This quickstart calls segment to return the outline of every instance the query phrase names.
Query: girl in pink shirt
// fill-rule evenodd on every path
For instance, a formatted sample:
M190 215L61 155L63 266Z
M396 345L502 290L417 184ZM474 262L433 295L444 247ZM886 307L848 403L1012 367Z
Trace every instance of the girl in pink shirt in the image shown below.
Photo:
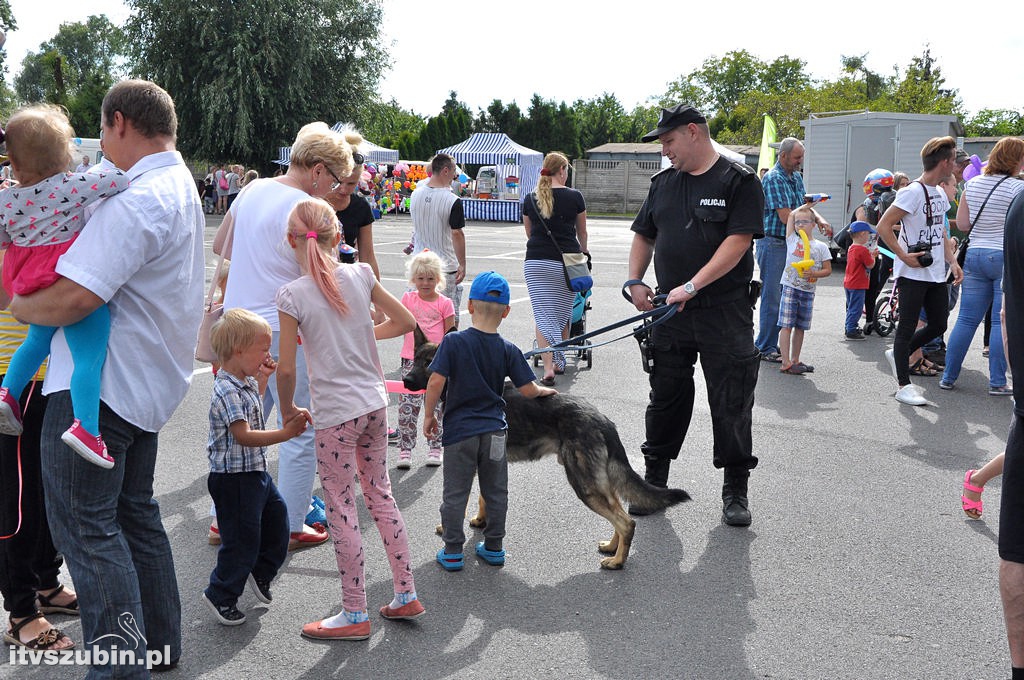
M437 291L445 287L445 279L440 258L432 251L424 251L412 258L407 267L409 284L416 289L406 292L401 299L402 304L411 311L421 332L428 342L440 343L445 333L455 327L455 312L452 300ZM398 411L400 442L399 460L396 467L400 469L410 469L412 452L416 444L417 423L424 396L420 394L400 394ZM401 353L401 368L403 377L412 370L415 348L414 333L406 333ZM434 467L442 464L441 430L428 438L429 449L426 465ZM436 410L437 421L441 423L441 408L439 404Z
M411 313L379 284L366 263L342 264L335 259L341 235L334 209L325 200L309 198L297 203L288 217L287 242L293 250L303 276L281 287L276 297L281 331L277 381L281 414L286 421L301 411L294 404L297 338L301 334L308 369L318 471L324 491L327 518L342 581L343 609L338 615L304 625L303 637L328 640L366 640L370 635L364 575L364 555L354 496L357 472L365 503L383 539L391 569L395 596L379 613L386 619L413 619L425 613L415 591L406 527L392 495L387 466L387 394L375 341L399 336L414 329L415 321ZM374 326L369 312L371 304L386 315L386 321Z

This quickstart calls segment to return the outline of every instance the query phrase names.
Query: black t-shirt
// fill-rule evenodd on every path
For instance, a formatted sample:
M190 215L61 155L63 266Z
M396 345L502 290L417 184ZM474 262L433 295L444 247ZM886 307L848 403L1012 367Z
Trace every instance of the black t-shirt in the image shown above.
M345 209L335 212L342 226L343 234L343 241L350 246L357 247L357 239L361 228L374 222L372 211L366 200L359 196L353 195L350 200L349 204ZM353 263L356 258L352 255L341 255L341 262Z
M730 161L720 156L717 162L705 173L698 176L668 168L654 176L648 196L632 224L632 231L654 240L654 264L659 291L666 293L689 280L710 260L727 236L738 234L751 234L755 239L763 236L764 192L754 172L735 169ZM728 295L741 287L746 288L752 278L754 261L752 247L743 256L734 268L701 290L699 295L706 297Z
M1024 366L1024 193L1020 193L1012 202L1005 217L1004 243L1003 248L1004 266L1002 284L1004 296L1004 304L1008 351L1008 361L1012 369L1019 369ZM1024 416L1024 379L1013 370L1014 410L1018 416ZM999 342L1000 338L992 338L993 342Z
M552 189L553 200L552 215L544 220L562 252L577 253L581 251L575 228L577 216L586 210L585 200L580 192L574 189L560 187ZM531 194L524 202L523 209L524 215L529 218L531 225L530 235L528 239L525 260L543 259L561 261L561 255L542 224L535 200L535 195Z

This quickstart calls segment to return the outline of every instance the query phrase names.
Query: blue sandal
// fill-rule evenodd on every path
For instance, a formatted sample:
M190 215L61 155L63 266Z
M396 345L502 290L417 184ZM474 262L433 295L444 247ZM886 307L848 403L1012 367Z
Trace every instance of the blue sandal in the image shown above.
M505 562L506 554L505 550L496 551L492 551L485 548L485 543L482 541L476 545L476 554L490 565L497 566L502 566Z
M443 547L437 552L436 560L446 571L457 571L463 569L464 565L464 557L462 553L454 554L450 554L446 553Z

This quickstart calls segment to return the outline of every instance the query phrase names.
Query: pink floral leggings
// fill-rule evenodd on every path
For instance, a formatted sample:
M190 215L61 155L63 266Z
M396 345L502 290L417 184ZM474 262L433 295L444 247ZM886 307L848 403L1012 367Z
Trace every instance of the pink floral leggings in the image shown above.
M385 545L392 573L395 593L406 593L415 591L405 523L393 497L386 463L387 449L387 409L381 409L331 428L315 430L318 469L324 492L327 517L343 587L343 606L348 611L363 611L367 609L364 573L364 555L355 502L355 477L358 473L365 502Z
M425 399L425 395L419 394L398 394L398 422L400 438L400 449L406 451L412 451L415 447L417 439L417 425L421 409ZM437 436L426 438L430 449L442 449L442 427L438 427ZM401 373L403 377L409 373L413 366L413 361L402 357L401 364ZM437 421L440 425L442 421L442 407L440 401L434 410Z

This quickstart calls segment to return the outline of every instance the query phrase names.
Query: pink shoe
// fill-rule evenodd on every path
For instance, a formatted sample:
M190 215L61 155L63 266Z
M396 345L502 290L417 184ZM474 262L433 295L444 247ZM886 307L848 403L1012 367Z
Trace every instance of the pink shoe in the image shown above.
M18 401L9 392L8 388L0 388L0 434L5 434L15 436L21 435L23 431L22 417Z
M89 433L81 424L80 419L75 419L71 427L61 435L62 441L78 454L90 462L103 468L108 469L112 468L116 462L110 457L101 436Z
M983 511L983 501L970 499L964 495L961 496L963 510L967 516L973 519L979 519ZM968 470L965 474L963 485L964 490L980 494L983 493L983 488L976 486L971 483L971 478L975 470Z

